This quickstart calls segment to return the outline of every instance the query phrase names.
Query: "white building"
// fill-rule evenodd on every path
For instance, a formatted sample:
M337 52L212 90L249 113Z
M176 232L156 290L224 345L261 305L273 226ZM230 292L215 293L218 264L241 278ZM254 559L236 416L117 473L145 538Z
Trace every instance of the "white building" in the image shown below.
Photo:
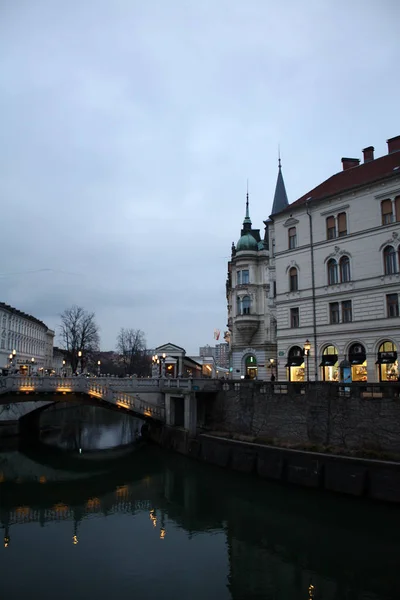
M10 368L23 374L28 374L53 368L52 366L54 331L50 330L44 323L32 316L27 314L4 303L0 302L0 368Z
M338 172L277 214L271 215L270 236L270 247L274 247L274 257L276 276L276 292L278 380L302 381L307 378L307 361L310 380L379 381L397 381L398 373L397 355L400 342L399 296L400 292L400 136L388 140L388 155L374 159L374 147L365 148L363 164L357 159L342 158L342 171ZM244 259L239 258L234 265L235 271L244 268ZM308 361L302 348L308 339L310 346ZM262 284L262 277L260 273L258 281ZM271 313L264 308L266 316Z
M231 259L228 265L228 277L226 286L228 310L228 326L229 333L224 336L230 347L230 363L233 379L244 378L270 379L276 365L276 315L274 298L275 292L275 270L270 258L269 221L264 221L265 229L263 240L260 236L260 230L253 229L249 213L249 199L247 193L246 204L246 214L238 243L232 245ZM278 212L288 205L287 197L280 165L279 169L272 212Z

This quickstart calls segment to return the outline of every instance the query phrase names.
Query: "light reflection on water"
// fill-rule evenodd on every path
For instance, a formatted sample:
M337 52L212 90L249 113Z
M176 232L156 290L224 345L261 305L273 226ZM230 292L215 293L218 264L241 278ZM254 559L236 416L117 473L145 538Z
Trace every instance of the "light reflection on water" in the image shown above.
M0 550L1 577L0 584L1 598L23 599L33 597L62 600L129 598L152 600L187 598L194 600L347 600L393 600L400 597L398 571L400 515L396 508L297 488L290 488L213 467L142 444L138 444L115 460L83 460L79 454L52 451L48 446L38 450L30 447L21 452L0 452L0 467L7 464L0 487L0 525L3 541ZM65 411L69 416L54 413L41 422L58 439L75 439L81 430L81 439L89 448L109 447L116 442L130 440L141 424L126 420L119 413L77 412L74 407ZM19 474L17 483L6 474ZM82 427L78 427L77 416L82 416Z
M54 446L64 450L79 451L89 451L110 449L134 443L140 438L143 421L128 414L97 407L81 405L73 405L66 403L55 405L53 409L44 411L41 416L40 421L41 434L40 438L43 443Z

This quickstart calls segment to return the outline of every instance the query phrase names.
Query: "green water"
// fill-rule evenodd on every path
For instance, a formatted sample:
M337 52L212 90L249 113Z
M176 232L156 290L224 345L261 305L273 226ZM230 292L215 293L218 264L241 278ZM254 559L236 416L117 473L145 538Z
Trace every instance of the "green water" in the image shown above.
M278 485L205 465L139 442L132 450L115 457L112 451L62 452L53 447L27 448L0 453L0 526L5 540L0 549L0 598L13 599L149 599L227 599L304 600L311 598L329 600L386 600L399 598L400 512L396 507L368 503L349 498ZM136 436L137 424L130 428ZM107 417L102 426L107 429Z

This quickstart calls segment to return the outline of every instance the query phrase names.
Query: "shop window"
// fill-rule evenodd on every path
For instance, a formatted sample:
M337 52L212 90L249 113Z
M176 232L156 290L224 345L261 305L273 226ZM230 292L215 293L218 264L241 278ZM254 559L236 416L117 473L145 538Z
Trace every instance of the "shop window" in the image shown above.
M293 267L289 269L289 288L291 292L298 291L298 273L297 268Z
M392 202L390 199L386 199L381 202L381 207L382 225L386 225L392 223L394 220L392 204Z
M338 230L338 236L341 237L347 235L347 216L345 212L343 212L338 214L337 218Z
M340 322L339 304L338 302L334 302L329 304L330 323L332 324L336 324Z
M341 283L349 282L351 280L350 267L350 261L348 257L347 256L343 256L340 260L339 264L340 270L340 279Z
M297 238L296 227L290 227L288 231L288 237L289 249L293 249L297 247Z
M397 347L392 341L385 341L379 346L376 364L378 365L379 377L379 381L397 382L399 377Z
M294 382L303 382L305 379L304 356L303 349L298 346L293 346L289 351L288 357L288 361L286 364L288 380Z
M354 343L349 349L348 357L351 369L351 380L354 382L367 382L367 366L366 353L365 349L363 345L359 343Z
M333 285L338 283L338 267L337 263L335 259L330 259L327 266L328 270L328 285Z
M385 246L383 253L384 263L384 271L385 275L395 274L397 271L397 267L396 252L393 246Z
M290 324L291 328L298 328L299 326L299 308L297 307L295 308L291 308L290 311Z
M322 377L323 381L330 381L335 382L339 380L338 352L337 348L333 344L324 349L320 366L322 369Z
M399 315L399 311L398 294L394 293L396 294L390 294L386 295L387 311L387 315L389 318L398 317Z
M330 216L326 218L327 238L328 240L336 238L336 227L335 218L334 216Z

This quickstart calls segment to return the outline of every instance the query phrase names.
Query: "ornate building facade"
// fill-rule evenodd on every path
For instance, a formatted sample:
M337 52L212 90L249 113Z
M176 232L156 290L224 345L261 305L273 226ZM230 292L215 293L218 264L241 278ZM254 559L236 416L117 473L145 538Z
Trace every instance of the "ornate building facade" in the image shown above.
M42 321L4 303L0 303L0 368L9 369L25 374L29 374L52 369L54 331L50 330Z
M288 203L280 165L272 212L265 224L264 240L260 238L259 231L252 228L247 201L245 218L239 242L232 246L232 255L228 267L227 297L228 301L228 322L232 377L254 376L268 380L272 371L279 381L297 381L316 380L354 382L397 381L399 376L398 354L400 338L400 136L388 140L388 154L374 158L374 149L371 145L363 150L364 159L361 164L359 158L342 158L342 169L293 203Z

